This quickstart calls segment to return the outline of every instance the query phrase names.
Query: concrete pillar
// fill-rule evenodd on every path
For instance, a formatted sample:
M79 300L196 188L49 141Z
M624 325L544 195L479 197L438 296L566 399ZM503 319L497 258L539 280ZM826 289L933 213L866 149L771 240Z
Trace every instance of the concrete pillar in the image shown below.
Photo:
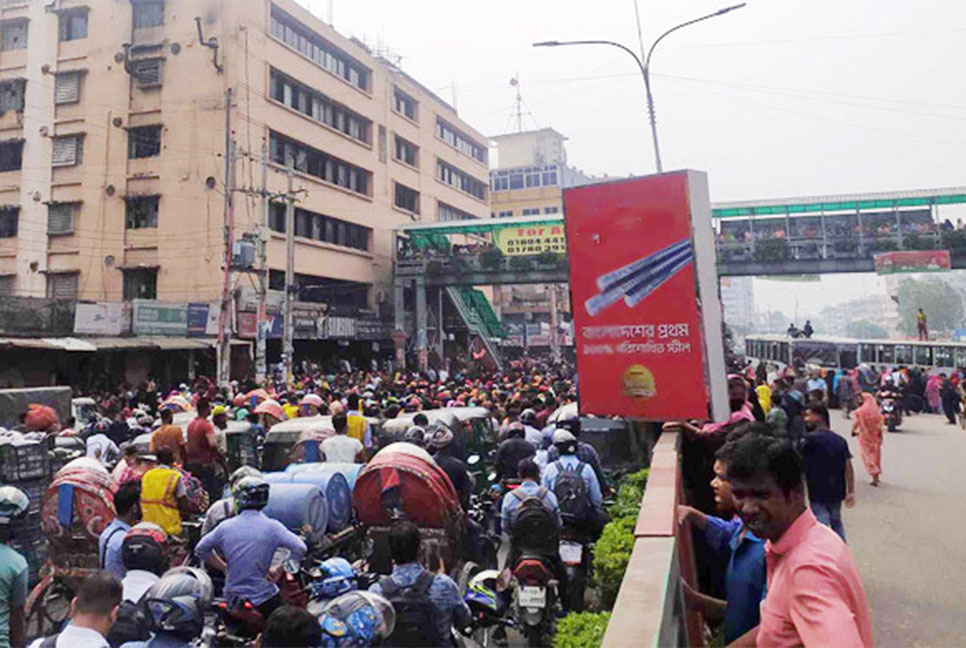
M427 313L426 290L425 278L419 275L415 280L416 327L415 335L417 358L418 365L420 370L425 371L428 367L427 344Z
M445 341L444 318L444 290L441 286L438 290L438 324L437 328L438 334L438 354L441 362L445 369Z
M394 330L392 336L395 347L397 369L404 370L406 367L405 352L405 343L406 339L405 330L405 301L404 297L406 281L397 277L394 282L394 291L393 295L394 303Z

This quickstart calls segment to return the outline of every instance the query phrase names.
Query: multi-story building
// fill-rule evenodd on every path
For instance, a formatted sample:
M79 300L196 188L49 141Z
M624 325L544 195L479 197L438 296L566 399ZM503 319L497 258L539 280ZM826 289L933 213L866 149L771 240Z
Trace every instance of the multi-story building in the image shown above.
M486 139L462 120L451 106L358 40L346 38L291 0L115 0L90 3L82 0L4 0L0 5L0 294L118 302L140 299L179 303L220 301L224 273L226 140L234 140L232 241L251 233L266 242L270 287L284 289L286 169L294 169L296 299L349 309L373 309L390 300L394 243L391 227L402 222L486 217L488 210L488 165ZM262 150L267 155L267 190L272 196L265 229L261 229ZM255 284L236 274L232 285L243 287Z
M743 330L750 330L754 323L755 309L753 282L753 277L721 277L720 282L720 290L724 319L726 323L733 327L737 327Z
M604 179L591 177L568 165L564 143L567 138L550 127L538 130L506 134L489 138L496 150L490 173L490 205L492 218L563 214L563 189ZM569 336L561 334L561 324L570 320L569 293L566 286L537 284L524 287L494 287L493 304L510 331L510 345L545 347L550 344L550 324L556 324L558 337L569 340Z

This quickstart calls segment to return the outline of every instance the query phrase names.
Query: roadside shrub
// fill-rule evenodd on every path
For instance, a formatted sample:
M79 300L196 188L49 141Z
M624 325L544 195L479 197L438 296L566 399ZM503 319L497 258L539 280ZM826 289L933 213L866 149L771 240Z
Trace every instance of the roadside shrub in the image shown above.
M595 578L599 588L599 608L603 610L611 610L615 601L634 546L634 529L636 522L636 515L614 518L604 528L600 538L594 547L594 562Z
M501 251L497 248L492 248L486 250L479 255L480 263L484 269L493 271L499 269L502 263L503 255Z
M595 613L587 612L569 614L559 621L556 634L553 639L552 648L596 648L601 645L609 620L610 612Z
M607 511L613 519L626 516L636 516L639 510L649 474L649 469L645 468L627 476L620 485L613 505Z

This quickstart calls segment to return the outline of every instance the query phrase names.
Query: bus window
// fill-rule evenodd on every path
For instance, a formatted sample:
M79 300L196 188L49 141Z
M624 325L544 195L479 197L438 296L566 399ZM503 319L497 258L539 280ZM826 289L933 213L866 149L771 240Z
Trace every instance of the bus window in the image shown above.
M955 350L956 367L966 367L966 348L956 347Z
M912 347L908 345L895 345L895 363L902 365L914 364Z
M933 365L932 358L932 347L926 346L915 346L915 364L930 366Z
M865 363L874 364L876 361L875 346L871 344L860 344L860 362Z
M894 355L894 345L879 344L881 345L877 345L878 349L878 362L892 364L895 362Z
M779 356L777 360L785 364L790 364L789 347L789 343L785 342L781 342L779 347L780 349Z
M953 348L949 347L938 347L934 347L934 362L936 366L943 367L953 367L954 354L953 353Z

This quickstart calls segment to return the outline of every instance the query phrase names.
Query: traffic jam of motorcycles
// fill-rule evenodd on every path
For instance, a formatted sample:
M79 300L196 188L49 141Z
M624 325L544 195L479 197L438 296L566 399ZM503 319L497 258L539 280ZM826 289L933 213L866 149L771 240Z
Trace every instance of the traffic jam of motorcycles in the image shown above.
M9 545L28 558L30 590L22 608L12 608L11 645L58 646L80 631L78 614L100 629L109 646L338 646L551 645L559 618L585 609L591 590L594 544L607 520L605 498L628 458L598 454L586 429L628 428L625 421L578 416L573 367L529 362L496 374L313 373L266 390L250 384L219 389L205 377L164 390L151 381L137 390L116 388L77 398L70 388L4 390L4 409L21 410L0 443L6 485L0 488L0 526Z

